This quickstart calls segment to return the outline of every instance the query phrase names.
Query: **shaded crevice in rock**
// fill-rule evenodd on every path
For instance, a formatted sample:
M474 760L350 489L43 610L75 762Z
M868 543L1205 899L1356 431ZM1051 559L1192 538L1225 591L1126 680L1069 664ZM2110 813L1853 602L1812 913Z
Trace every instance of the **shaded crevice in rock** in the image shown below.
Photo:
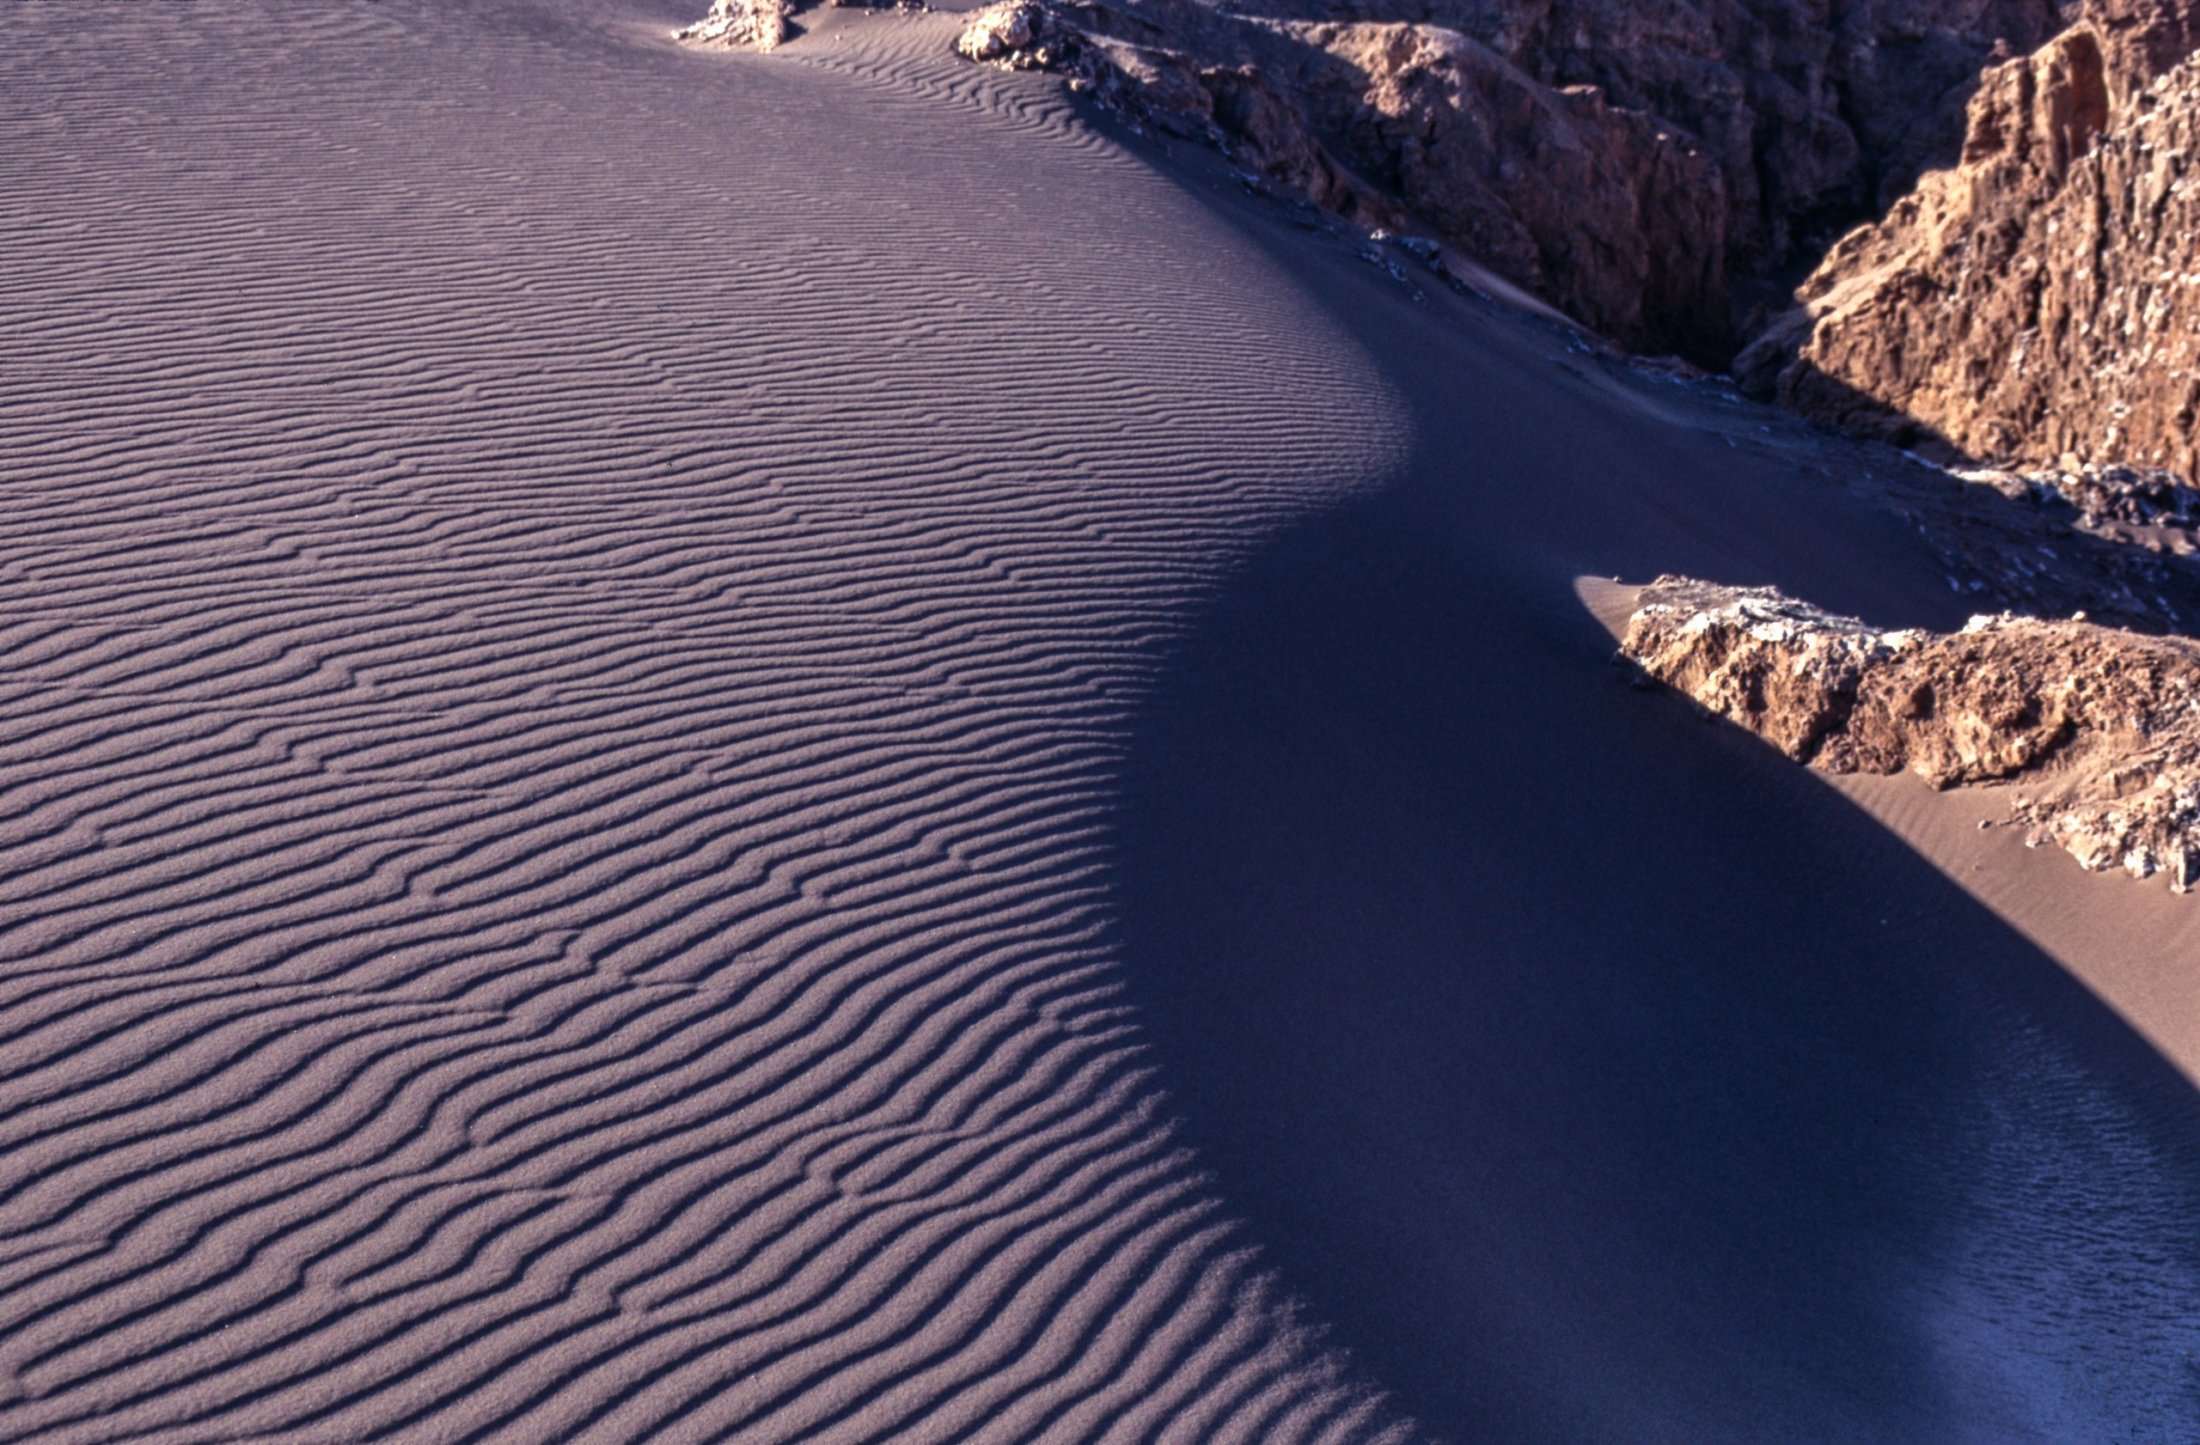
M1958 633L1876 629L1857 619L1835 616L1768 588L1738 588L1668 575L1643 590L1619 651L1643 672L1773 743L1792 758L1830 772L1913 773L1935 787L2022 783L2009 812L2033 842L2060 845L2089 870L2122 869L2141 879L2161 872L2180 893L2200 882L2200 643L2099 627L2080 618L2065 622L2000 614L1977 616Z

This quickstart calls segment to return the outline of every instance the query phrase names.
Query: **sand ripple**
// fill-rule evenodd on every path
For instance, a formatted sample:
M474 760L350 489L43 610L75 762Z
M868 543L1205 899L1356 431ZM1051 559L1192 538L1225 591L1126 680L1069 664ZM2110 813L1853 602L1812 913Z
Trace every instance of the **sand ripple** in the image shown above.
M1381 475L1384 396L1354 351L1221 226L1066 116L1048 87L947 61L931 21L878 22L874 47L797 64L675 51L654 11L423 3L13 9L0 59L0 991L0 1436L173 1438L1352 1438L1375 1430L1375 1410L1297 1330L1168 1134L1114 986L1098 848L1128 710L1202 590L1267 529Z

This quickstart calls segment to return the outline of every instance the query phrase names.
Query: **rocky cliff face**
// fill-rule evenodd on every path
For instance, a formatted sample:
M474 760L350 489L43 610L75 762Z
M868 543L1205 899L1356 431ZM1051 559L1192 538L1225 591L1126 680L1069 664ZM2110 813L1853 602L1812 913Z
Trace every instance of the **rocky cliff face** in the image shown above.
M1951 161L1964 128L1962 104L1996 46L2031 49L2066 23L2073 0L1266 0L1049 0L1048 10L1107 50L1155 110L1224 136L1248 167L1356 216L1387 205L1626 346L1722 364L1731 354L1736 293L1782 294L1772 279L1844 225L1871 214L1926 167Z
M1742 589L1665 576L1644 591L1623 639L1622 655L1710 711L1752 729L1798 760L1831 772L1914 773L1935 786L2022 782L2025 791L2012 793L2011 815L2036 843L2054 842L2092 870L2120 868L2142 879L2162 871L2180 893L2200 884L2200 644L2094 626L2003 615L1977 617L1959 634L1875 630L1855 619L1831 616L1769 589Z
M1365 224L1421 228L1629 348L1734 367L1745 382L1820 420L1978 459L2035 466L2125 462L2200 477L2200 58L2200 0L1259 0L1016 0L1085 38L1136 106L1225 143L1249 169ZM1824 251L1792 310L1785 280Z
M1800 291L1806 308L1751 348L1742 369L1768 377L1787 404L1823 420L1912 442L1942 440L1973 456L2033 464L2123 460L2200 477L2200 31L2196 0L2095 0L2080 22L2034 53L1993 68L1972 101L1960 165L1930 176L1879 223L1862 228L1837 245Z

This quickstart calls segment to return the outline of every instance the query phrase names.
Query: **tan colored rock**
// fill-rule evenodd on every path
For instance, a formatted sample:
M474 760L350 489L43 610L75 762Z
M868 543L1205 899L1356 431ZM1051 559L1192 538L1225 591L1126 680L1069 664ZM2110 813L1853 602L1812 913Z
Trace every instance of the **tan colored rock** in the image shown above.
M1866 672L1922 639L1922 634L1881 632L1855 619L1832 616L1768 588L1732 588L1671 576L1659 578L1642 596L1622 642L1622 652L1650 674L1721 716L1743 723L1797 761L1814 762L1845 727Z
M1007 63L1020 54L1028 52L1038 39L1047 19L1046 12L1033 0L1000 0L973 13L955 42L956 51L968 59L991 63Z
M2200 883L2200 643L2097 626L2002 615L1975 617L1960 633L1890 632L1820 611L1770 589L1729 587L1665 576L1643 591L1620 651L1653 677L1773 742L1790 756L1831 772L1914 773L1936 787L2024 781L2027 793L2012 802L2011 816L2094 870L2121 868L2139 878L2163 871L2181 893Z
M2200 56L2200 0L2096 0L2084 20L2037 51L1991 70L1972 102L1961 164L1930 177L1882 220L1843 239L1800 291L1806 310L1745 352L1740 370L1771 374L1785 403L1836 425L2009 463L2126 462L2200 478Z
M1348 153L1370 172L1392 178L1414 213L1468 254L1626 346L1714 354L1725 331L1727 204L1722 173L1692 136L1648 113L1617 106L1595 85L1550 88L1488 46L1454 31L1405 23L1310 28L1304 35L1360 78L1356 110L1343 130Z

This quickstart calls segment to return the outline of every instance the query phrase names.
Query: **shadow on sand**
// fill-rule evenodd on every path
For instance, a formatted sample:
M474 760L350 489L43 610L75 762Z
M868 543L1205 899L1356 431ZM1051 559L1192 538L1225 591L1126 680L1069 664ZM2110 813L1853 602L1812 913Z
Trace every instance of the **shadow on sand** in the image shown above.
M1114 875L1129 983L1188 1133L1283 1279L1431 1432L1461 1440L2173 1440L2200 1429L2200 1111L2185 1080L2058 966L1818 779L1605 666L1610 641L1569 593L1576 571L1644 578L1663 569L1780 586L1881 622L1948 626L1962 614L1925 550L1891 521L1705 437L1608 408L1558 375L1534 329L1418 313L1337 267L1309 280L1363 336L1415 416L1415 464L1391 490L1284 535L1225 589L1146 707L1125 776ZM1321 263L1276 246L1286 269Z

